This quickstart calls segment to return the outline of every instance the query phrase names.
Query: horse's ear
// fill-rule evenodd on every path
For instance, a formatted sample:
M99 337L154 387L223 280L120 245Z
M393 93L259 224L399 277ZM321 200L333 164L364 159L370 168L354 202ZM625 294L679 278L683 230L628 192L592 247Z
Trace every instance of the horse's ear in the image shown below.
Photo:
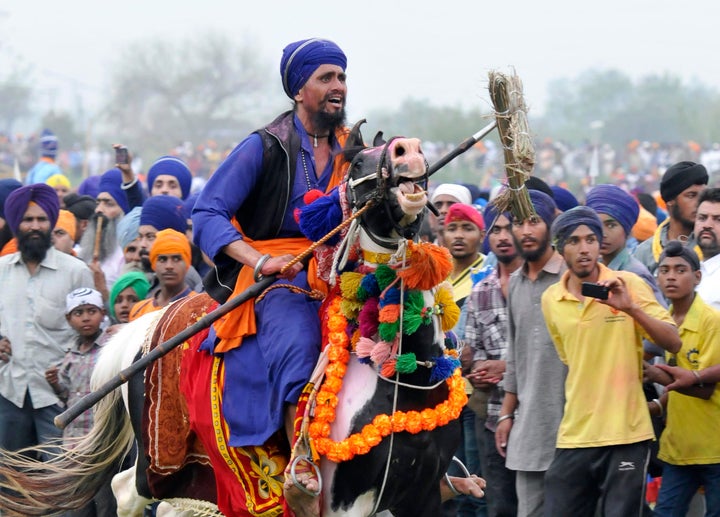
M363 138L360 130L362 125L366 123L366 119L361 119L353 126L347 139L344 147L348 149L354 147L363 147L365 146Z
M373 140L373 147L378 147L383 146L387 143L383 136L383 132L382 131L378 131Z
M360 151L366 147L360 130L362 124L366 123L366 119L361 119L353 126L347 138L342 152L346 160L350 162Z

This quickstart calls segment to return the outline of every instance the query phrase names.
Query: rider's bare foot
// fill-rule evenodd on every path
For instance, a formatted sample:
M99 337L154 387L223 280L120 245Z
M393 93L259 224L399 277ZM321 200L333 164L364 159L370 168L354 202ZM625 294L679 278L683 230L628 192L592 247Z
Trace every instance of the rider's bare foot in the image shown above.
M452 489L448 486L447 481L443 478L441 479L440 484L441 500L444 502L460 494L469 495L478 498L484 497L485 480L475 475L471 475L470 477L459 477L449 476L454 488L457 493L454 493Z
M314 467L305 460L298 462L295 468L295 482L293 479L288 468L285 474L285 481L283 487L283 491L285 499L288 505L293 511L296 517L320 517L320 500L319 496L306 493L297 485L302 485L308 492L315 494L319 492L320 486Z

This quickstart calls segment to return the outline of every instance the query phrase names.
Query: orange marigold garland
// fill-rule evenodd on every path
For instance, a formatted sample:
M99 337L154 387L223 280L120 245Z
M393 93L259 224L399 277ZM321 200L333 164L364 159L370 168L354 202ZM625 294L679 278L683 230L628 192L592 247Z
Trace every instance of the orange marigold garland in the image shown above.
M446 380L449 391L448 399L434 407L418 411L396 412L392 415L378 414L370 424L365 425L362 430L341 441L335 441L329 438L332 423L336 416L337 394L340 390L350 356L348 349L349 340L344 330L347 321L341 310L341 300L339 297L330 302L328 323L331 327L328 338L328 351L329 363L326 369L326 376L317 396L313 419L309 427L309 434L317 452L334 462L348 461L358 454L366 454L384 438L394 432L406 431L414 434L424 431L430 431L459 417L461 411L467 400L464 388L464 383L459 368Z

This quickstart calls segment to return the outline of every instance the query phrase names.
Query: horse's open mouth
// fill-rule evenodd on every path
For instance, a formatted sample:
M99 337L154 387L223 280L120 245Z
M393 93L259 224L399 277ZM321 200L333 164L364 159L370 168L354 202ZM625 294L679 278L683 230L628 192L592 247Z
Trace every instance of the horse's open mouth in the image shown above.
M427 193L422 186L411 178L404 178L402 177L398 179L397 196L398 201L403 211L407 214L417 214L424 208L427 202Z

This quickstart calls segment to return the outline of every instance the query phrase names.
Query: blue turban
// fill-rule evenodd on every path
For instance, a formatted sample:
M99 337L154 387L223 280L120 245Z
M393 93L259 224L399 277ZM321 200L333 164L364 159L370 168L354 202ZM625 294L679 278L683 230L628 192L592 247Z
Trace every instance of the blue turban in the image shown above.
M604 214L611 217L620 223L625 232L626 236L630 236L633 227L637 221L639 214L639 204L632 196L621 188L617 186L609 184L598 185L591 189L586 198L586 205L594 210L599 214Z
M0 218L5 218L4 211L4 206L7 198L11 192L21 187L22 187L22 183L14 179L2 179L0 182Z
M280 70L284 91L292 100L318 67L324 64L336 65L345 70L347 66L347 60L345 55L338 45L331 41L318 38L311 38L291 43L284 48L280 66Z
M553 223L551 229L552 238L559 253L563 253L564 246L569 236L581 225L585 225L594 233L597 238L599 243L602 243L603 228L600 220L597 214L593 209L586 206L578 206L560 214Z
M140 224L140 218L142 210L142 206L137 206L128 213L123 216L118 223L116 231L118 244L123 251L132 242L140 235L138 231Z
M530 189L528 191L531 202L537 214L546 224L550 228L555 218L557 208L553 199L548 195L538 190Z
M48 218L50 223L50 229L54 228L58 218L60 208L58 196L54 189L48 185L43 183L39 183L20 187L12 191L8 196L5 202L4 210L7 223L14 235L17 235L18 230L30 202L34 202L44 211Z
M562 187L558 186L552 186L551 189L553 193L553 197L555 201L558 208L563 212L580 205L577 199L572 192Z
M40 141L40 148L42 156L55 157L57 153L58 145L58 140L56 136L48 129L44 129L41 134Z
M180 185L182 193L182 199L186 199L190 193L192 180L192 175L190 170L186 164L179 158L171 156L163 156L154 162L148 171L147 178L147 182L148 190L152 191L152 186L159 175L169 175L175 177Z
M152 226L158 231L166 229L173 229L183 234L187 229L187 221L183 211L183 202L178 197L167 195L153 196L146 200L142 207L142 211L140 217L140 226L147 225Z
M103 192L107 192L116 202L122 209L124 213L128 213L130 208L126 193L122 188L122 172L116 167L105 172L100 178L98 186L98 195Z
M94 201L100 191L98 189L99 183L102 177L98 175L94 175L88 177L82 181L77 190L78 195L86 195L92 197Z

